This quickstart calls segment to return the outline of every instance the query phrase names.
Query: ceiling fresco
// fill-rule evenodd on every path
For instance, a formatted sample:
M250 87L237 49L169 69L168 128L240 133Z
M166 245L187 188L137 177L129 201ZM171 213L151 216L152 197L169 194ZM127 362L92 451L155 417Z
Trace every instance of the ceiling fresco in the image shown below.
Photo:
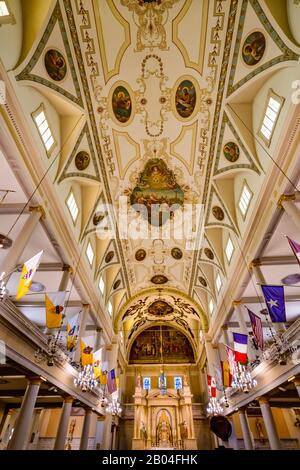
M162 319L183 329L197 342L196 331L207 328L209 298L216 299L215 278L218 272L226 282L227 268L224 257L224 245L229 236L238 241L244 229L236 210L236 184L242 178L264 176L253 136L245 131L230 107L241 105L248 123L252 118L251 103L245 102L245 91L260 75L298 60L299 50L274 29L270 12L265 12L258 0L152 0L66 0L54 3L49 18L26 59L16 68L16 80L39 90L59 112L60 116L67 115L65 129L79 119L78 129L59 156L55 180L59 196L71 185L76 185L81 195L81 217L78 238L82 244L92 240L96 260L92 277L97 285L100 274L107 278L106 300L114 299L114 327L116 333L121 327L132 328L130 340L143 328ZM188 204L202 205L204 226L200 246L190 250L187 235L177 238L172 231L166 238L163 231ZM129 216L128 225L133 219L154 229L149 237L123 237L117 214L125 197ZM113 206L114 234L105 241L98 236L100 227L106 229L108 213L106 205ZM164 210L155 210L156 204L163 204Z

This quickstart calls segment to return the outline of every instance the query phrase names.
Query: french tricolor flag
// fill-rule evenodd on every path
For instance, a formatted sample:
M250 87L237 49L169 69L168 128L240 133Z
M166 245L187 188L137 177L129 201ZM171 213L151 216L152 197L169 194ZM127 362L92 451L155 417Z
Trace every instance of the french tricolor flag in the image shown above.
M233 333L235 357L236 362L245 363L247 362L247 349L248 335L246 335L239 333Z

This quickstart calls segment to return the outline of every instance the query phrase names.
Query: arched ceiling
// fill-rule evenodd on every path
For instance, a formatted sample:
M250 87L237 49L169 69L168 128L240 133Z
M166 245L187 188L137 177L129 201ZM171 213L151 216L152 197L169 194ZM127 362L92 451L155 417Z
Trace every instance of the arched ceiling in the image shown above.
M139 320L148 321L149 307L159 296L175 308L176 297L189 305L176 310L178 315L168 321L185 320L190 329L207 329L209 299L216 299L215 279L218 272L225 286L228 270L224 255L224 247L230 234L235 245L243 235L247 225L236 209L242 180L249 179L258 191L263 182L263 170L269 164L258 150L252 128L254 124L252 107L255 96L246 90L261 89L264 81L299 59L299 48L275 22L271 2L245 1L205 0L66 0L53 3L40 31L36 36L28 55L15 71L17 81L34 89L48 100L53 113L57 112L62 147L54 167L57 192L64 205L71 187L77 195L80 208L80 220L74 229L79 242L86 244L90 241L95 252L93 278L97 286L100 274L106 279L105 301L112 300L115 314L114 327L117 332L122 322L129 321L124 314L144 301L142 318L138 308L129 320L134 328ZM204 228L200 246L190 250L187 237L163 237L162 228L147 223L148 212L138 217L152 232L151 236L134 239L123 234L137 216L130 203L145 203L148 208L161 201L178 203L180 212L183 204L202 204ZM116 225L115 235L103 240L98 229L107 223L106 204L118 211L123 197L130 212L128 221ZM261 55L258 44L258 59L244 58L248 38L254 32L262 34L265 42ZM45 54L52 49L58 51L66 61L66 70L45 62ZM25 6L22 15L28 20ZM54 75L58 70L63 76Z

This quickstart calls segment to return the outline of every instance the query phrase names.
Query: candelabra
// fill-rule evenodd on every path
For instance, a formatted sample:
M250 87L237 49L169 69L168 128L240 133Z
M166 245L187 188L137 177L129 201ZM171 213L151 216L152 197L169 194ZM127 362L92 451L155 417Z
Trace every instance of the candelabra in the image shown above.
M257 381L251 377L251 373L247 368L246 366L242 365L239 363L235 363L234 368L234 370L231 387L245 393L249 393L249 391L257 385Z
M210 397L210 399L206 410L209 417L210 416L215 416L223 414L224 410L220 403L218 399L214 397Z
M4 279L5 274L3 271L2 274L0 276L0 301L2 301L7 293L6 285Z
M75 387L80 387L83 392L85 392L88 390L92 390L97 387L98 383L97 379L95 378L93 366L89 364L90 365L85 365L82 370L78 373L78 377L74 378L74 383Z
M42 362L46 362L47 366L62 365L70 360L69 359L66 353L65 348L63 344L59 335L56 337L52 335L49 336L46 348L40 348L34 353L35 361L38 363Z
M107 405L105 410L106 412L107 413L112 415L113 416L120 416L122 412L122 409L118 399L114 398L111 398Z

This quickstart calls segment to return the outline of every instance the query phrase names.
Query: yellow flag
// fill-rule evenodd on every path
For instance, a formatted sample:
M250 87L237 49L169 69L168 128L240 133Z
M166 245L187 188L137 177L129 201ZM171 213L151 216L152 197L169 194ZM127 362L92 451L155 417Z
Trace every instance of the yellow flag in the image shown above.
M17 291L16 300L18 300L26 294L30 288L32 281L34 275L37 269L40 262L40 259L43 253L43 250L36 255L24 263L24 265L22 269L22 273L20 278L18 287Z
M116 378L115 377L117 389L119 389L120 379L118 375Z
M102 371L100 377L100 384L102 385L106 385L107 383L107 371Z
M100 350L95 351L94 355L93 353L94 367L94 374L95 378L96 378L100 377L102 370L102 348L98 349Z
M76 345L78 339L79 325L79 314L76 315L76 316L68 320L67 325L67 350L72 352L74 349Z
M80 339L81 355L81 362L82 366L88 365L91 364L92 366L93 362L93 356L92 352L93 348L89 346L88 346L81 340Z
M50 293L45 294L46 317L46 325L49 329L58 328L61 326L64 307L65 297L66 294L63 290L62 292Z

